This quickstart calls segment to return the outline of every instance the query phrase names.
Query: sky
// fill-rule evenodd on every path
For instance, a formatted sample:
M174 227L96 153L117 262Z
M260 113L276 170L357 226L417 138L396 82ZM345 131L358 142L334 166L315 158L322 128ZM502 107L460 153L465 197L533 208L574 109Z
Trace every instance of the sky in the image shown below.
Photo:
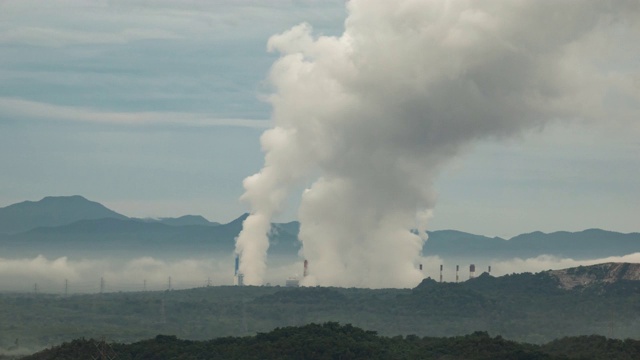
M264 159L259 138L272 124L272 109L267 99L273 90L267 79L271 67L280 55L267 49L268 39L306 21L315 35L341 35L347 13L344 1L281 0L265 1L180 1L176 0L90 1L75 0L55 1L0 0L0 206L50 196L79 194L130 217L167 217L198 213L213 221L228 222L251 208L239 199L244 192L242 180L261 169ZM469 144L447 164L435 179L436 202L428 229L455 229L484 235L508 237L527 232L600 228L623 232L637 232L640 209L640 47L640 29L636 27L615 29L606 43L596 38L584 45L592 48L590 62L603 73L623 79L623 85L608 92L600 115L587 118L554 119L510 137L486 137ZM304 186L291 192L287 207L275 220L294 221ZM593 103L575 104L589 110ZM599 52L612 56L601 59ZM542 31L532 26L529 31Z

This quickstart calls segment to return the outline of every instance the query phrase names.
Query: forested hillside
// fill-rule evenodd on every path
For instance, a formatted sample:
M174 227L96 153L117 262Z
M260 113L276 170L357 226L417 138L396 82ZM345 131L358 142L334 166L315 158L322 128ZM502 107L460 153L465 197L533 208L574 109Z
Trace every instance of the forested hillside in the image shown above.
M36 349L80 338L104 338L119 342L131 342L153 337L159 333L191 340L201 340L229 336L243 336L270 331L276 327L295 326L332 321L351 324L389 336L414 334L418 336L457 336L485 330L491 335L531 343L544 343L561 337L598 334L614 338L640 338L640 281L621 279L614 282L597 282L568 289L563 288L559 279L549 272L535 274L527 273L494 278L487 274L463 283L440 283L428 278L414 289L300 288L266 287L206 287L180 291L109 293L86 295L61 296L41 294L0 294L0 348L8 349L18 339L21 346ZM602 267L582 267L573 272L579 275L602 272Z
M640 341L630 340L613 340L600 336L564 338L541 346L512 342L499 336L493 337L485 332L475 332L468 335L446 338L410 336L385 337L356 327L331 322L320 325L310 324L305 326L278 328L270 332L246 337L227 337L204 341L181 340L173 336L159 335L152 339L129 344L107 343L100 341L80 339L28 356L23 360L51 360L55 359L76 360L110 358L125 360L150 359L159 360L179 359L183 360L194 359L350 359L508 359L538 360L567 359L592 359L597 360L640 359Z

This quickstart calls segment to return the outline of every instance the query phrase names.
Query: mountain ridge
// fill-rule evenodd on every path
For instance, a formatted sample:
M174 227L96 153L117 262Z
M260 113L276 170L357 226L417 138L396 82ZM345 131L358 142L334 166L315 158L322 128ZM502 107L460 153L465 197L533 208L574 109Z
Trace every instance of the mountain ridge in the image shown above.
M25 256L41 251L59 255L64 253L64 247L74 245L83 248L88 252L94 251L94 244L104 244L98 249L114 252L106 244L115 246L135 247L141 252L145 251L156 252L180 249L181 253L215 251L233 252L236 237L242 229L242 224L249 214L245 213L226 224L211 222L200 215L187 215L176 218L144 219L132 218L115 212L98 203L78 195L66 197L46 197L37 202L27 201L0 208L0 248L5 254ZM576 259L593 259L624 255L640 252L640 233L620 233L598 229L588 229L578 232L559 231L548 233L538 231L515 236L507 240L499 237L489 237L456 230L444 230L428 231L429 238L421 250L424 256L436 255L444 260L453 259L472 262L484 259L498 260L516 258L533 258L543 255ZM271 244L269 252L297 256L301 246L298 240L299 222L293 221L285 223L273 223L269 236Z
M68 224L78 220L87 219L112 218L123 219L127 217L112 210L97 202L91 201L79 195L73 195L71 196L48 196L38 201L25 201L0 208L0 233L6 233L11 234L25 231L42 226L51 226Z

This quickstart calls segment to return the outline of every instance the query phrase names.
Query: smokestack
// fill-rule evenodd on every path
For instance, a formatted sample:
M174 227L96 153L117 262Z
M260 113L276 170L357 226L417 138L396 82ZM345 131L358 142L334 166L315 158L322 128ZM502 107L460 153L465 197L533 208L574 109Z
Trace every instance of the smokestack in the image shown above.
M304 264L303 277L307 277L308 275L308 260L305 259L304 262Z
M491 274L491 265L489 265L488 268L488 273Z
M423 264L419 264L419 270L422 271L423 269Z
M243 286L244 284L244 278L243 274L239 272L239 261L240 263L239 255L236 255L235 261L234 276L234 285L239 286Z
M469 279L473 279L475 276L475 264L471 264L469 268L470 273L469 275Z
M443 266L441 263L440 268L440 283L444 282L443 281Z
M459 281L459 265L456 265L456 283L460 282Z

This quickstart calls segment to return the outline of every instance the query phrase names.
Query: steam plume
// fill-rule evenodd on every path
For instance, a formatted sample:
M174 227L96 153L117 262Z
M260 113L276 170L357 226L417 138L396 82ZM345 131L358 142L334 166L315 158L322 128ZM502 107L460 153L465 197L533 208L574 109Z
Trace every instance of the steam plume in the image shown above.
M338 37L313 36L310 24L299 25L269 40L268 49L280 52L282 57L273 65L269 79L275 91L271 97L274 126L261 137L266 162L261 172L246 179L244 198L253 208L237 241L237 252L241 254L240 269L250 285L262 282L271 217L280 210L292 185L319 174L312 186L303 192L299 215L303 256L310 261L310 276L304 279L306 284L379 287L415 286L422 278L415 264L424 240L409 230L418 228L421 235L435 200L432 184L443 166L476 140L512 136L556 118L594 118L606 113L601 99L614 82L611 74L605 74L589 60L600 53L608 35L638 18L638 3L634 1L608 3L597 0L575 2L471 0L451 1L424 1L350 0L344 34Z

